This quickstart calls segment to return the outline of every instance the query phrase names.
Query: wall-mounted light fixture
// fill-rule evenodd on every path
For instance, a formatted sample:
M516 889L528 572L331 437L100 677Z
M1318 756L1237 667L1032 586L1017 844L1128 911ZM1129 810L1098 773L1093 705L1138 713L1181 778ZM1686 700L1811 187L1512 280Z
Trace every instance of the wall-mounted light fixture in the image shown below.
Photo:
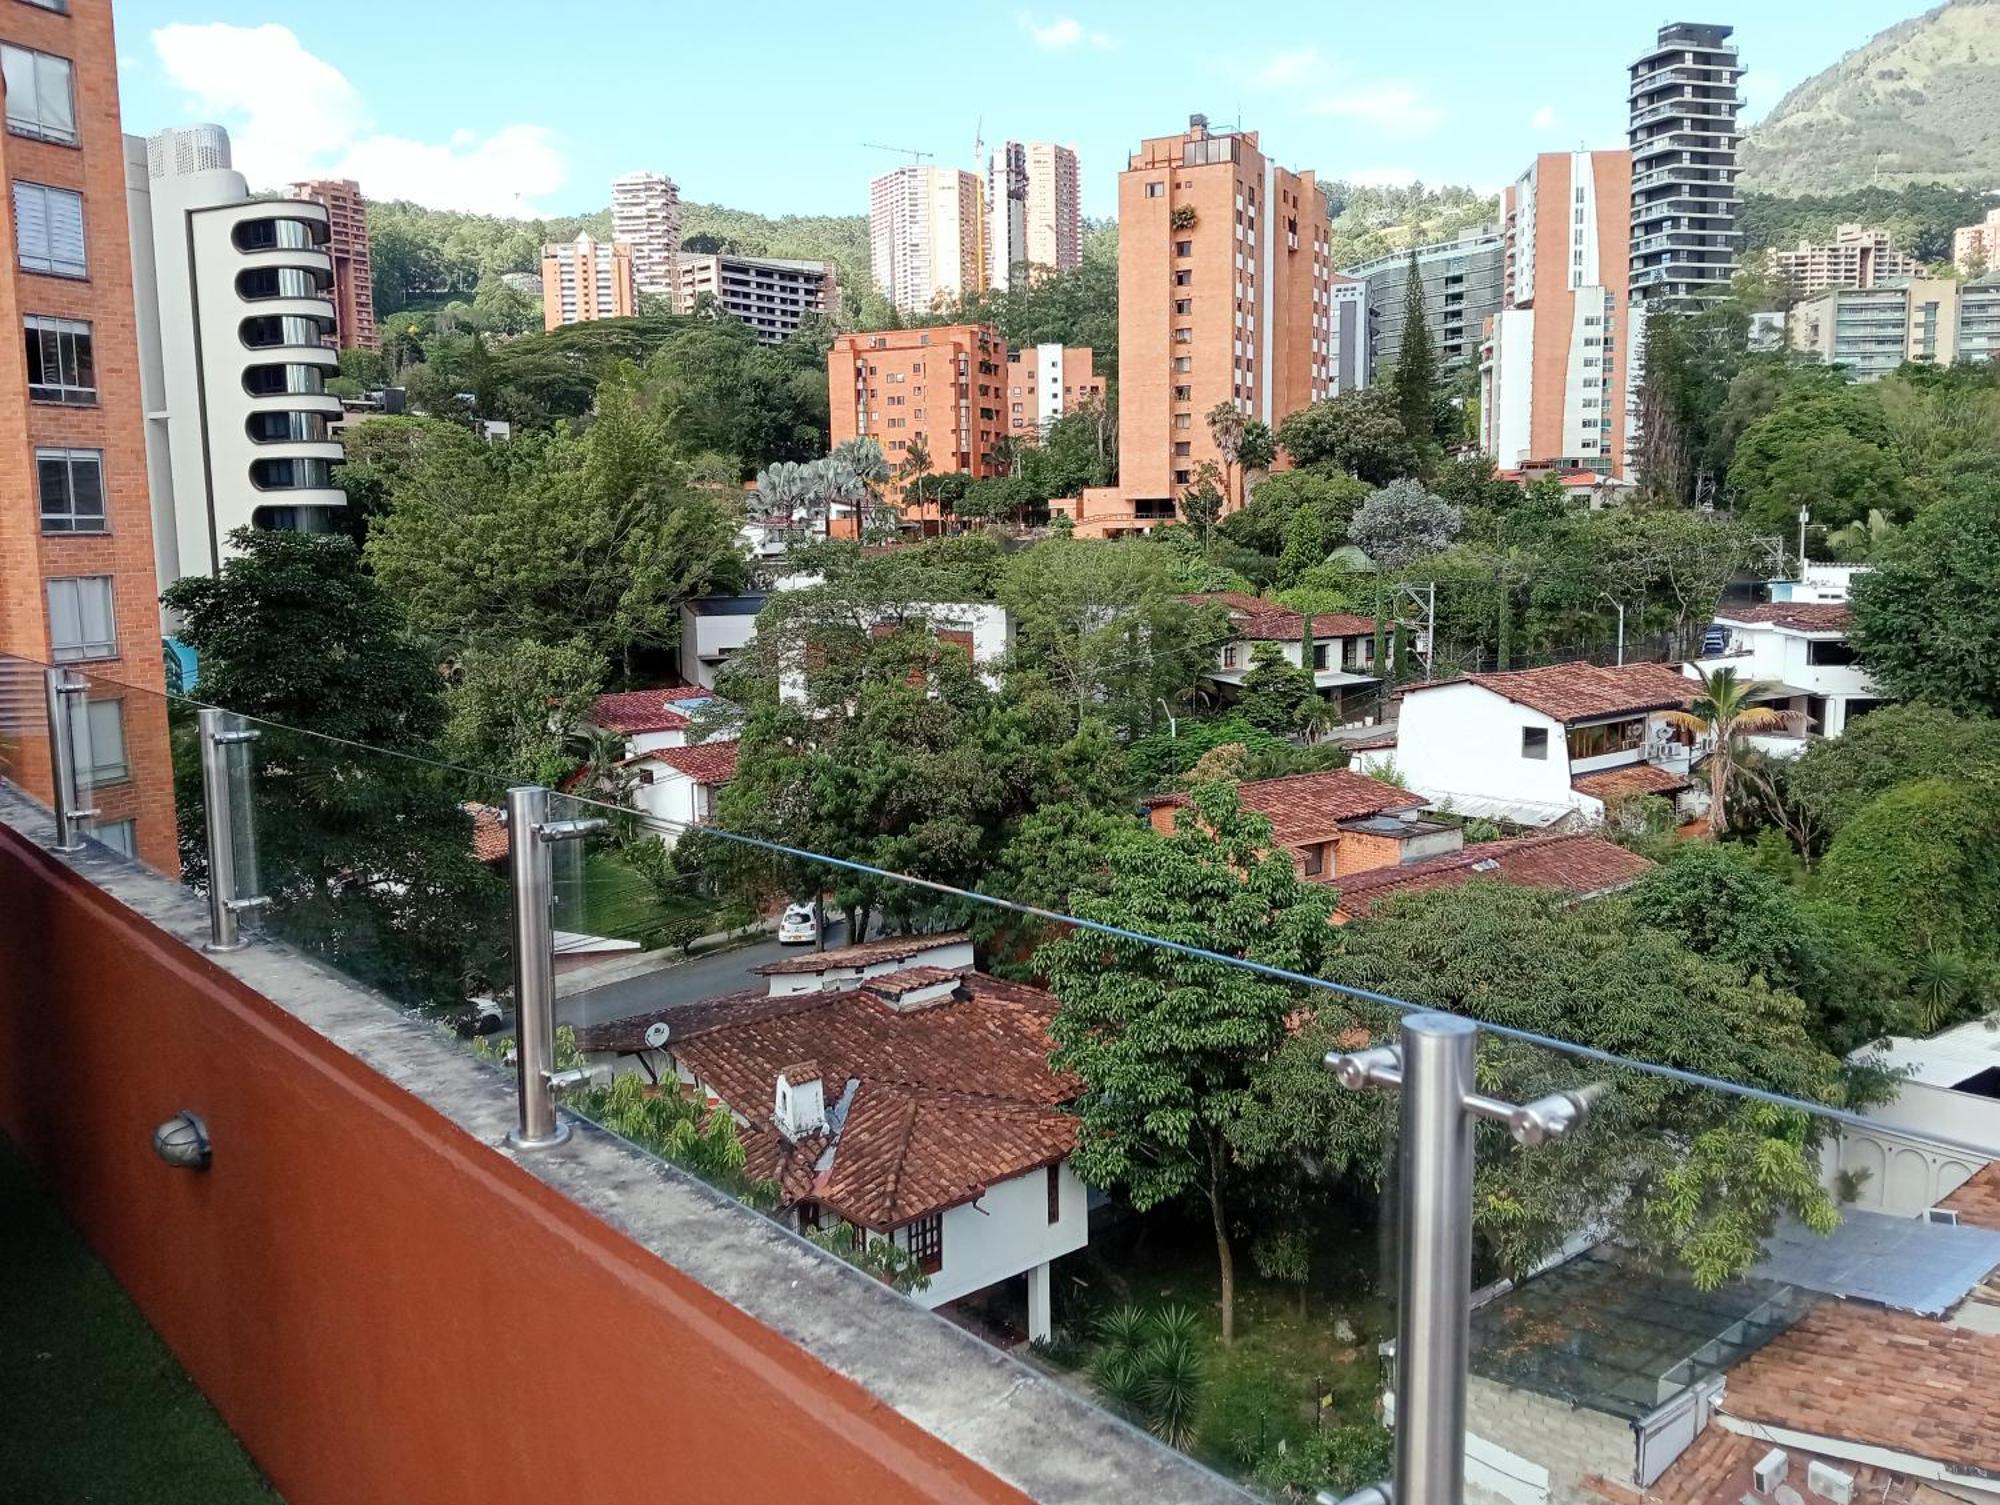
M202 1119L191 1111L183 1111L159 1125L153 1133L153 1147L156 1154L169 1165L190 1170L207 1170L212 1160L211 1141Z

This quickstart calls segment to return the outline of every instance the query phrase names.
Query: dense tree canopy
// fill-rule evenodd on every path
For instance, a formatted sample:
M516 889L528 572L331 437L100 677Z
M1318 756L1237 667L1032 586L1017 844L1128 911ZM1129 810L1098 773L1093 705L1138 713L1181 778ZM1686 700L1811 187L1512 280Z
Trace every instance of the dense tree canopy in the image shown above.
M1863 664L1891 696L1925 700L1960 712L1990 714L2000 711L2000 618L2000 485L1973 487L1928 509L1883 549L1877 568L1857 578L1854 585L1852 642Z

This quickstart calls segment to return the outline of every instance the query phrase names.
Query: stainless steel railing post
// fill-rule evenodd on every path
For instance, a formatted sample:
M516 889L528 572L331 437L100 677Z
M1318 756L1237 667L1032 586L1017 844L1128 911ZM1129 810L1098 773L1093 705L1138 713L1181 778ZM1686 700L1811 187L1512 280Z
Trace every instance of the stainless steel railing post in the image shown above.
M97 812L81 807L76 774L76 750L73 737L72 698L88 693L88 681L56 666L44 671L56 836L55 851L75 852L83 849L83 823Z
M602 819L550 821L550 790L540 786L519 786L508 789L506 810L509 844L518 1106L517 1125L507 1139L517 1149L549 1148L567 1141L571 1128L557 1113L553 969L553 870L550 843L577 838L606 826Z
M234 788L229 749L256 739L256 730L234 727L232 714L216 708L202 708L197 717L204 800L204 818L208 865L208 900L211 935L206 949L221 952L240 950L246 943L240 935L238 914L266 902L262 896L238 896L239 877L236 864L237 840L234 818ZM251 777L246 764L241 777ZM245 798L244 806L247 813L251 803Z

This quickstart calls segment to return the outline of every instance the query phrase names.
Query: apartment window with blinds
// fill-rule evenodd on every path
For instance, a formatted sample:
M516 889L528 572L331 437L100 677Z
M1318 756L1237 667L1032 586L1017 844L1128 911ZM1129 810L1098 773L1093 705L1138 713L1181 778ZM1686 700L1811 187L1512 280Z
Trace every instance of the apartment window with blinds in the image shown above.
M7 128L13 134L69 145L78 144L71 65L67 59L10 45L0 45L0 74L4 74Z
M89 701L84 708L83 729L85 733L81 762L88 770L89 781L94 786L120 782L130 777L124 729L122 701L116 700Z
M90 833L92 838L124 858L131 859L136 856L135 832L136 824L132 818L106 823L95 823Z
M56 663L117 657L113 600L113 582L110 576L51 578L47 583L51 656Z
M82 195L76 192L18 180L11 186L17 233L17 259L23 270L79 278L87 275Z
M87 322L32 316L24 319L28 378L32 400L70 405L95 405L97 398L91 328Z
M105 513L102 480L102 452L97 450L40 448L36 451L41 531L46 534L65 533L100 533L105 531Z

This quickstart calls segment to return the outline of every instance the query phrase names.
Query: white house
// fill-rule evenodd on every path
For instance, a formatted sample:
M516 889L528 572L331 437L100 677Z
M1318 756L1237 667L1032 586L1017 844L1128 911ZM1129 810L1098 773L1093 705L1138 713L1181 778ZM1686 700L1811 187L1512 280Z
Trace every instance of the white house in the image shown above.
M1278 602L1238 592L1195 593L1180 598L1193 605L1215 605L1227 612L1232 636L1220 646L1214 666L1204 672L1204 679L1236 692L1255 662L1255 651L1261 643L1274 643L1292 667L1304 668L1305 615ZM1374 654L1375 619L1349 613L1319 613L1312 620L1314 662L1311 666L1316 690L1339 707L1352 696L1371 708L1381 680Z
M718 731L700 743L689 742L698 719L726 704L699 685L600 695L593 707L591 720L597 727L624 735L626 751L621 763L634 777L629 802L654 822L655 833L670 848L682 831L711 819L717 794L734 775L738 750L733 727Z
M1748 740L1777 756L1796 756L1804 751L1806 734L1839 737L1852 717L1874 708L1882 698L1878 687L1858 664L1847 640L1849 608L1842 602L1819 599L1798 599L1719 609L1713 618L1722 641L1717 647L1713 631L1703 656L1687 666L1689 674L1733 666L1739 678L1771 686L1759 701L1792 714L1795 731L1789 736L1757 736Z
M1022 1277L1029 1336L1050 1335L1050 1262L1087 1244L1087 1189L1069 1167L1077 1123L1065 1110L1079 1083L1049 1066L1053 995L972 971L968 939L953 935L896 938L788 960L768 968L771 986L579 1030L584 1051L643 1057L650 1072L732 1114L746 1145L746 1173L777 1186L779 1212L804 1231L845 1224L860 1237L886 1238L913 1255L929 1283L914 1299L932 1308Z
M1647 662L1609 667L1577 662L1525 670L1484 673L1409 687L1404 693L1395 738L1356 749L1352 766L1365 773L1393 767L1408 788L1435 807L1534 827L1600 822L1609 804L1633 796L1658 795L1674 800L1681 816L1693 817L1704 805L1692 771L1705 746L1664 720L1661 713L1686 708L1697 689L1673 666Z
M933 603L913 602L860 609L857 625L874 636L887 636L902 627L915 625L942 643L959 646L990 689L999 687L998 665L1011 647L1013 632L1011 615L999 604L975 602ZM800 641L786 653L779 686L780 699L801 703L806 697L806 678L813 645Z
M1892 1100L1864 1111L1871 1129L1844 1127L1829 1155L1829 1169L1853 1176L1852 1199L1856 1206L1903 1216L1916 1216L1943 1202L1992 1159L2000 1159L2000 1033L1977 1019L1928 1038L1892 1037L1883 1052L1868 1046L1853 1056L1905 1073ZM1952 1150L1935 1142L1935 1135L1991 1149L1988 1157Z
M682 608L682 630L679 650L683 673L697 686L714 689L719 674L728 659L747 645L755 635L756 620L769 598L762 591L731 595L709 595L689 600Z

